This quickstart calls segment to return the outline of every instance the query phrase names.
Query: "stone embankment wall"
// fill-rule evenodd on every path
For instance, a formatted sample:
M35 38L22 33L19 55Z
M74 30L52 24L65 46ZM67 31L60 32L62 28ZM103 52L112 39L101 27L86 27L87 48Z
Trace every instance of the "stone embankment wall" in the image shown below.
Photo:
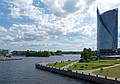
M47 66L38 64L37 64L34 66L38 69L45 70L43 71L48 71L54 73L60 74L66 76L74 78L81 79L89 81L94 82L98 84L120 84L120 83L119 79L118 81L117 78L113 79L109 79L106 77L99 77L98 75L94 76L90 74L86 74L82 73L74 72L70 70L66 70L62 69L58 68L60 69L56 68Z

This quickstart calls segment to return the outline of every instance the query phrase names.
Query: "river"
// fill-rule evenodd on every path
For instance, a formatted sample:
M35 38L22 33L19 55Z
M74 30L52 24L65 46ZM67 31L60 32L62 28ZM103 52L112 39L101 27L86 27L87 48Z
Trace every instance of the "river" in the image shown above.
M76 55L65 55L63 56L59 56L43 57L23 57L22 56L23 60L5 61L0 61L0 84L95 84L93 83L92 83L82 80L75 79L67 77L65 77L61 75L55 74L48 72L36 69L35 68L35 63L42 62L49 62L65 60L76 60L80 59L80 56Z

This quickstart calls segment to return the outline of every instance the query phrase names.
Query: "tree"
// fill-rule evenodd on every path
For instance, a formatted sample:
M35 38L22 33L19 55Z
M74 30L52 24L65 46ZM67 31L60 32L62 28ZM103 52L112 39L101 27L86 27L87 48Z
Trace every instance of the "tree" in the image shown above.
M56 55L62 55L62 51L60 50L58 50L54 53L56 53Z
M88 60L92 60L95 55L95 52L91 50L91 48L86 49L88 48L84 48L82 52L81 51L81 56L82 60L87 61Z

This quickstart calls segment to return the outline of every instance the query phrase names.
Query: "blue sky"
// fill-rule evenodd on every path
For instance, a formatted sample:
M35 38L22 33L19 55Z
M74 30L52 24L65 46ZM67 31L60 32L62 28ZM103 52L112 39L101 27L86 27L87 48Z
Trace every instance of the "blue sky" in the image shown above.
M117 8L120 10L120 0L69 0L0 0L0 47L1 49L20 50L74 50L76 51L81 50L85 47L87 48L89 47L93 49L96 49L96 28L96 8L99 7L101 13L108 10L112 9Z

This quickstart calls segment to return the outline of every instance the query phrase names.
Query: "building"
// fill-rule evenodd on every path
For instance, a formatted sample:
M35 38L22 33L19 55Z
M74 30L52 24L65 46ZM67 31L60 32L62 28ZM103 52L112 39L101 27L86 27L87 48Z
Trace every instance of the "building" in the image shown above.
M0 49L0 56L5 56L9 54L9 50L5 49Z
M102 52L105 50L105 51L107 50L113 52L115 52L116 48L117 50L118 42L118 9L115 9L107 11L101 14L100 15L98 8L97 11L97 46L98 54L101 55L101 54L104 55L105 53L105 55L109 54L107 55L112 54L108 52L101 53L100 51L102 50Z

